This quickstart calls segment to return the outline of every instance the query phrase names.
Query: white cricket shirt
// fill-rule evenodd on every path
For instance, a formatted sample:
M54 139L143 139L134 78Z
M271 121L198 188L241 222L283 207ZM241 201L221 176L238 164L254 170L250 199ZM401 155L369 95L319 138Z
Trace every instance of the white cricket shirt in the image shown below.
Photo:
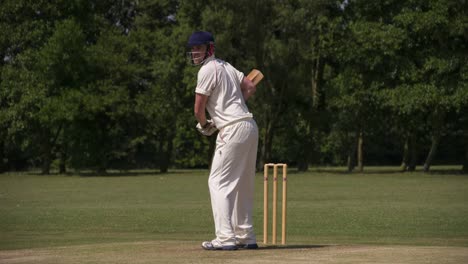
M243 96L240 85L244 77L244 74L236 69L231 65L223 60L217 59L214 56L207 59L198 72L197 85L195 92L199 94L207 95L208 97L206 108L217 128L221 129L226 126L241 120L250 119L254 116L249 111L244 99Z

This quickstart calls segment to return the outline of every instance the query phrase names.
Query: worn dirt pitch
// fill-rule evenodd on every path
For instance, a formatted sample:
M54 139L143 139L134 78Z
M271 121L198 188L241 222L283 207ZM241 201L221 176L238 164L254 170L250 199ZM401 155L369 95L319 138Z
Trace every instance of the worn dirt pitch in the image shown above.
M22 263L49 264L58 263L62 264L109 263L191 263L295 263L348 264L384 263L393 264L404 263L409 264L432 263L451 263L455 264L468 263L468 247L390 246L367 246L361 245L351 246L329 245L318 246L310 245L301 245L282 247L262 246L257 250L239 250L230 252L218 251L206 251L201 249L198 242L162 241L149 241L147 242L99 244L75 246L18 250L8 250L0 251L0 263Z

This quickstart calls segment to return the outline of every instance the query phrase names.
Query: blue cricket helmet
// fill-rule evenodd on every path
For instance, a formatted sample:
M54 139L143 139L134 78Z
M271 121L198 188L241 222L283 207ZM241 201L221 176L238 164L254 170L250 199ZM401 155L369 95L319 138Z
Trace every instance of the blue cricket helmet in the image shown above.
M212 44L215 42L214 39L213 35L209 32L205 31L195 31L190 37L188 41L188 47L191 47L197 45Z

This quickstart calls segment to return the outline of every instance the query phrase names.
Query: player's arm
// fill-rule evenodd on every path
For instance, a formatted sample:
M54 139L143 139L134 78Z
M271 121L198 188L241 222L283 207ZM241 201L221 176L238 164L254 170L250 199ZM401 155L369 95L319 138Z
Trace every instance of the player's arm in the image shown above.
M207 123L207 122L205 109L208 98L208 97L209 96L197 93L196 94L195 99L194 110L194 114L196 119L202 127L203 126Z
M198 123L196 126L196 128L202 135L209 136L213 135L217 130L216 126L212 120L208 120L207 121L205 108L207 103L208 97L207 95L200 94L196 93L195 100L194 110L195 118L197 119Z
M256 87L254 83L250 80L248 78L244 77L241 83L241 90L245 101L247 101L249 97L253 95L256 91Z

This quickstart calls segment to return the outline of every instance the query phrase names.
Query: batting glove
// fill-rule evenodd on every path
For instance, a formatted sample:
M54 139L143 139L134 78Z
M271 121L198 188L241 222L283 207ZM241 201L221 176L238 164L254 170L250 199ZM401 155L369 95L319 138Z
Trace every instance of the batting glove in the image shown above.
M211 119L208 119L205 125L202 127L200 123L197 124L196 128L201 134L206 136L210 136L216 132L217 130L217 129L214 123Z

